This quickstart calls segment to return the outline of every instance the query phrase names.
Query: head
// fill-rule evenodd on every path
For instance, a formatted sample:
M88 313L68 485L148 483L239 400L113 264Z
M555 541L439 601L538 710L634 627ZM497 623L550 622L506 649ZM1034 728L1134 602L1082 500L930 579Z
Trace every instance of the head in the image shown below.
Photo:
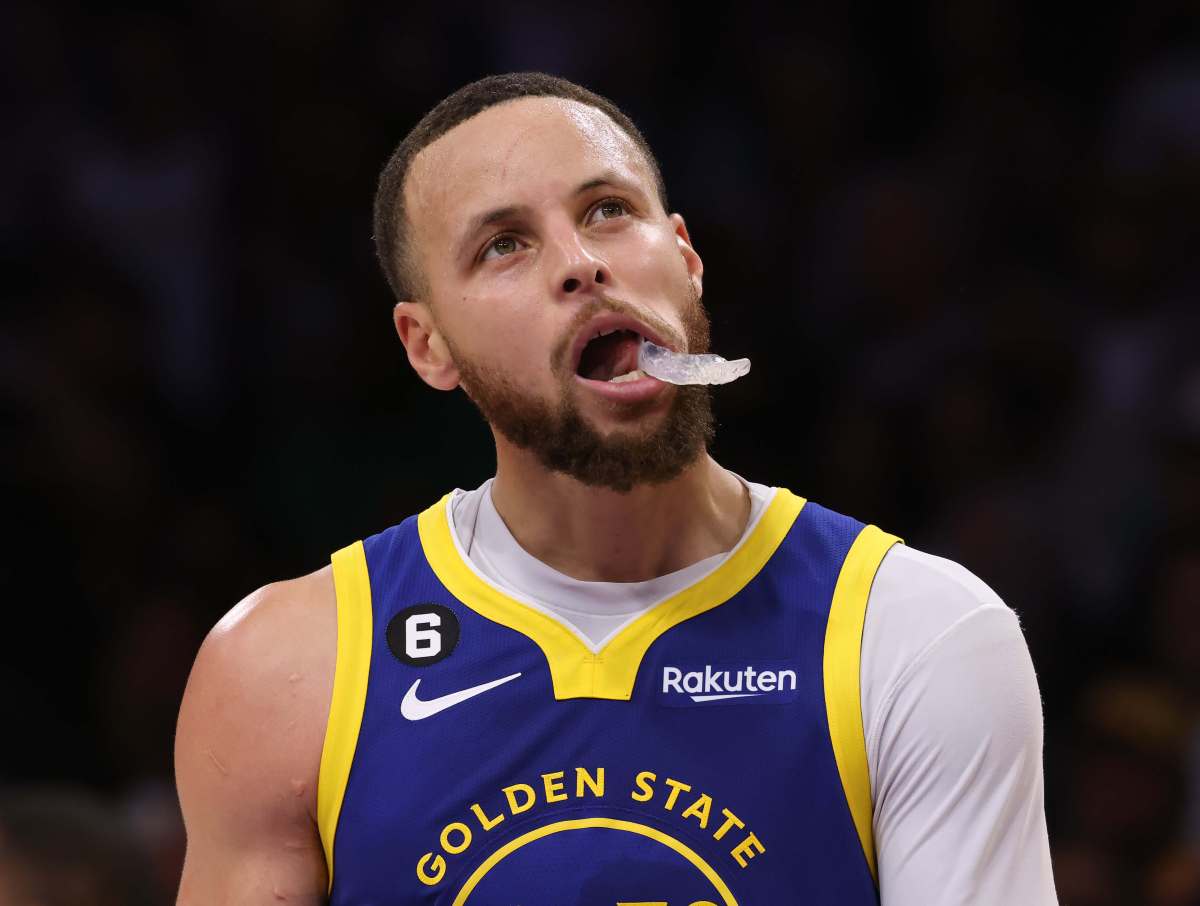
M434 108L404 140L383 171L375 201L376 252L397 300L393 319L412 366L426 383L442 391L462 387L491 425L498 447L529 452L545 467L592 485L624 490L673 478L703 453L713 431L708 391L700 387L674 387L651 380L609 381L636 368L636 352L641 336L680 351L706 351L709 325L701 303L703 268L680 214L669 214L659 166L636 126L610 102L567 81L540 73L491 77L464 87Z

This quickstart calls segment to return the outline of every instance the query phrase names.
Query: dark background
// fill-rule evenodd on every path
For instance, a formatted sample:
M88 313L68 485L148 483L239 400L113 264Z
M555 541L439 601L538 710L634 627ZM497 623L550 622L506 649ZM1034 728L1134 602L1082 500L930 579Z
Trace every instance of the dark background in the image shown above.
M635 119L660 157L671 197L704 260L716 352L754 360L750 376L716 392L719 461L750 479L779 485L900 534L913 546L963 562L1020 613L1045 699L1047 811L1060 898L1070 906L1200 903L1200 386L1197 211L1200 204L1200 55L1194 2L1144 2L1074 14L1035 3L830 4L787 11L748 1L710 10L596 1L573 11L528 2L345 5L327 0L245 3L218 0L175 14L152 6L91 12L17 0L0 29L5 125L0 147L0 233L5 279L0 341L5 620L0 661L0 842L0 867L43 865L13 843L18 817L128 842L152 867L162 903L173 895L183 846L170 766L175 716L190 664L206 630L257 585L320 568L331 551L420 510L451 487L476 487L494 468L488 431L463 398L430 391L409 370L390 323L391 298L373 260L370 213L375 179L392 148L431 105L467 81L494 72L540 68L610 96Z

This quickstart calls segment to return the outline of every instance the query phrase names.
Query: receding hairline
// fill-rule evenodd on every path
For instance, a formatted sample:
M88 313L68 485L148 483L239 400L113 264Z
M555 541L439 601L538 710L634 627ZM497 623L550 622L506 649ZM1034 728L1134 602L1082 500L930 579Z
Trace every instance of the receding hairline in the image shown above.
M641 155L630 160L629 175L642 182L646 177L631 160L640 159L649 172L652 196L664 213L670 210L660 163L645 136L628 114L608 98L560 77L537 72L525 72L489 76L465 86L445 98L424 116L395 149L381 172L375 195L373 220L376 257L397 301L413 300L428 296L428 281L414 260L407 200L410 190L409 171L419 154L456 128L492 108L528 98L573 101L578 105L605 114L610 126L632 143Z
M409 188L415 184L414 177L418 180L426 176L429 170L430 151L439 147L445 148L445 142L466 126L493 112L524 102L538 102L538 106L548 106L554 108L572 108L599 116L606 125L608 131L617 137L638 169L637 176L646 183L645 192L648 198L662 206L664 215L668 213L662 203L656 180L656 169L647 154L634 138L603 109L573 98L540 95L516 97L491 105L457 124L419 150L410 161L398 190L401 194L403 203L401 207L406 226L413 231L414 225L411 202L416 200Z

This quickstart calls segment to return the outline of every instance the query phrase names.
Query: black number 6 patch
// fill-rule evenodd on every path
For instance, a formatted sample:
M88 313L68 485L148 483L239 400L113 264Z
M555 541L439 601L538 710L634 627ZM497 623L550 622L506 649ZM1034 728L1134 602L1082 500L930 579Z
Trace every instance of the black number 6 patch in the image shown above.
M402 610L391 619L388 625L386 635L388 645L393 654L402 662L412 666L423 667L439 662L451 653L459 642L460 630L458 619L450 608L443 605L428 603L414 605Z

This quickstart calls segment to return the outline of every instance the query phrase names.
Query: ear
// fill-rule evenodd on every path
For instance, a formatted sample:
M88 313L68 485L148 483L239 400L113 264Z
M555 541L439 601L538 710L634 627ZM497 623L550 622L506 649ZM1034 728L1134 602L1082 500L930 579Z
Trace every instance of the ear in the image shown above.
M697 298L702 297L703 293L702 281L703 271L703 262L693 246L683 217L677 213L669 214L669 219L673 225L678 247L687 267L689 278L696 290Z
M438 329L429 306L425 303L407 301L396 304L392 314L397 333L406 351L411 366L426 383L438 390L452 390L459 385L460 377L446 341Z

